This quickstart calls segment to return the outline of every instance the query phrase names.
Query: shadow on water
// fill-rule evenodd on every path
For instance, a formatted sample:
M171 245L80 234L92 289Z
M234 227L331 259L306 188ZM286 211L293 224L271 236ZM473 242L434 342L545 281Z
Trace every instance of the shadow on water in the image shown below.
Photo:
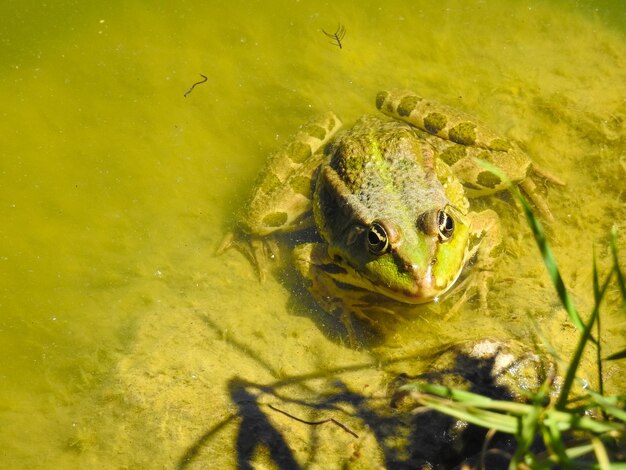
M485 394L497 399L511 399L512 395L506 388L495 383L493 377L494 359L476 359L460 353L448 368L412 377L401 375L393 378L384 397L371 397L349 390L345 382L337 378L343 373L380 367L417 358L405 357L381 364L362 364L340 369L284 378L269 384L252 383L235 376L227 382L229 396L237 411L216 424L191 444L178 462L178 469L185 469L194 464L207 464L204 450L209 448L219 432L232 425L237 426L233 449L222 449L226 452L235 451L238 469L251 469L255 460L261 457L271 462L278 468L287 470L303 468L302 457L295 452L294 437L278 429L269 418L283 414L292 419L294 426L310 426L309 454L314 455L322 442L319 428L333 421L347 433L346 439L355 439L353 456L336 458L355 460L362 457L358 444L365 436L355 437L361 428L373 437L375 444L380 450L385 468L393 469L426 468L434 469L467 468L479 468L483 463L490 469L507 468L509 457L515 449L514 439L507 435L488 436L488 452L481 456L481 450L485 442L486 431L437 412L418 407L397 391L400 386L413 381L449 384L467 383L469 391ZM351 423L359 422L359 429L352 429L334 418L310 422L286 413L278 403L295 405L327 415L349 416ZM332 393L315 391L307 382L325 378L331 381ZM290 396L280 390L293 385L302 390L307 400ZM257 361L258 356L250 348L231 340L232 345ZM203 317L211 329L219 329L210 319ZM261 366L274 372L270 366L260 361ZM295 440L301 449L301 441ZM277 403L276 408L268 402Z

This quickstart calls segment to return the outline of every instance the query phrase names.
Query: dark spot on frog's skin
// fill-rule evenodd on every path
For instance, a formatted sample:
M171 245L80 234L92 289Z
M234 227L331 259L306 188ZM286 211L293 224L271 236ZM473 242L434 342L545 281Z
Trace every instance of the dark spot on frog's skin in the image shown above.
M463 186L470 189L479 190L484 189L480 186L469 182L464 181L463 184Z
M319 266L320 269L325 272L331 274L346 274L347 272L345 269L340 266L336 264L331 263L329 264L324 264Z
M465 146L458 145L454 145L445 149L440 155L440 157L447 165L452 165L466 156L467 150Z
M511 150L512 146L509 142L503 139L502 139L497 138L492 140L489 144L489 148L492 150L499 151L506 151Z
M308 198L312 197L311 196L312 180L308 177L300 175L297 175L289 179L289 185L294 192L302 195Z
M435 258L434 256L430 262L431 266L434 266L438 261L436 257Z
M323 149L323 153L325 156L329 156L333 152L334 146L332 142L326 144Z
M287 152L291 160L296 163L301 163L311 156L312 152L310 146L301 142L296 141L292 143L288 146Z
M397 111L399 115L405 117L410 115L417 105L417 103L422 100L418 96L410 95L405 97L401 100L399 105Z
M320 140L323 140L326 136L326 129L318 125L312 125L314 124L307 126L303 129L305 133L306 133Z
M334 284L340 289L344 291L363 291L363 289L353 285L349 284L333 279Z
M269 171L263 175L262 182L260 187L260 191L264 193L268 193L274 189L280 186L282 183L278 177L277 177L273 172Z
M478 175L477 179L477 183L481 186L485 188L494 188L501 184L501 179L494 174L488 171L483 171Z
M262 221L264 225L271 227L279 227L283 225L287 222L288 218L288 214L285 212L275 212L268 214L264 217Z
M328 119L328 130L332 129L336 126L336 122L334 118L330 117Z
M447 117L440 113L429 113L424 119L424 124L425 128L428 132L432 134L436 134L442 130L446 126L447 122Z
M381 110L385 101L389 98L390 94L388 92L382 91L377 94L376 99L376 109Z
M475 133L476 125L469 122L463 122L452 128L449 132L449 137L451 141L464 145L473 145L476 140L476 131Z

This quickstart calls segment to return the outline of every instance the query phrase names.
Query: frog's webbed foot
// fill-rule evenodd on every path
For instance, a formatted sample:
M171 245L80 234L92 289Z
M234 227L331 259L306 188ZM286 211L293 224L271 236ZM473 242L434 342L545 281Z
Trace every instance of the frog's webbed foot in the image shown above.
M216 250L216 255L220 255L232 248L236 249L246 257L252 265L257 273L260 282L264 282L267 277L270 264L279 260L279 250L275 239L271 237L264 237L262 238L250 236L242 236L238 235L234 232L228 232Z

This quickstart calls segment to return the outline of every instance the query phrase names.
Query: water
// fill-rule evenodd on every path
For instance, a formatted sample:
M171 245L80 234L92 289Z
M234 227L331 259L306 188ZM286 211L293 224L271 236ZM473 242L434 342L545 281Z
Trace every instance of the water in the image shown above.
M548 5L544 2L443 2L431 7L398 1L357 7L353 2L284 1L234 2L219 6L201 2L96 4L7 2L1 8L5 23L0 34L0 90L3 124L0 169L0 460L4 468L143 467L234 465L240 422L229 417L249 401L243 391L313 420L314 412L286 401L287 396L309 401L343 383L349 390L375 396L396 373L418 371L424 363L414 358L430 348L467 337L507 335L527 339L539 326L566 359L575 337L555 299L525 223L508 200L486 201L502 215L507 241L490 296L491 316L479 315L469 306L442 323L434 313L420 312L377 345L358 351L343 346L335 320L316 310L294 279L270 279L260 286L248 262L236 251L217 258L213 255L236 206L242 203L265 157L313 114L332 109L350 124L362 113L374 111L373 98L381 88L404 87L469 112L520 142L537 161L568 182L565 188L550 188L548 201L557 219L549 231L558 260L583 313L591 306L591 250L594 245L602 267L608 266L608 230L617 223L622 253L626 253L624 196L626 165L623 123L626 112L625 18L620 3ZM380 445L345 405L341 418L362 436L357 440L335 428L310 428L271 414L270 419L288 433L291 446L313 467L331 468L348 457L356 468L380 459ZM290 377L344 368L312 381L277 385L281 400L239 383L269 384ZM623 348L623 321L607 308L605 352ZM608 391L623 390L623 369L614 364L606 368ZM331 44L320 30L333 31L341 23L347 31L342 50ZM208 79L185 95L202 73Z

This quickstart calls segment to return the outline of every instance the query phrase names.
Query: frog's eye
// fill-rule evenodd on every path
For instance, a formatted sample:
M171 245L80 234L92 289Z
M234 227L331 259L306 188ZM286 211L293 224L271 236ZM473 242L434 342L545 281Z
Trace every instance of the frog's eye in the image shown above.
M366 242L367 247L370 252L375 255L382 255L389 249L389 237L385 228L380 222L373 222L367 231Z
M439 238L442 243L447 241L451 238L454 231L454 219L448 214L444 211L440 210L437 215L438 233Z

